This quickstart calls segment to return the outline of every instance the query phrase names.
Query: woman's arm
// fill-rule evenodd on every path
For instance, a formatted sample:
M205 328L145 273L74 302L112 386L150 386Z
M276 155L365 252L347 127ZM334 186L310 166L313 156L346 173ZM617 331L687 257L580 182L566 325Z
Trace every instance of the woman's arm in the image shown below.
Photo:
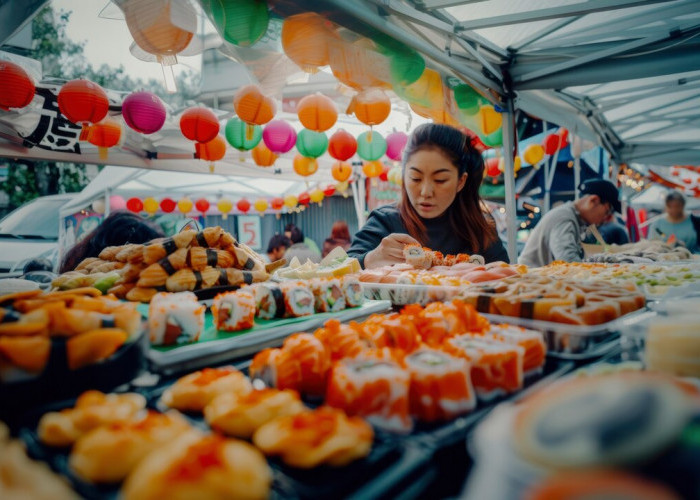
M506 263L510 263L508 254L500 238L496 238L498 239L489 247L482 251L482 255L486 263L501 261Z
M381 214L375 211L371 213L365 225L355 235L350 248L347 253L351 256L357 258L363 268L371 268L403 262L403 245L419 242L407 234L393 233Z

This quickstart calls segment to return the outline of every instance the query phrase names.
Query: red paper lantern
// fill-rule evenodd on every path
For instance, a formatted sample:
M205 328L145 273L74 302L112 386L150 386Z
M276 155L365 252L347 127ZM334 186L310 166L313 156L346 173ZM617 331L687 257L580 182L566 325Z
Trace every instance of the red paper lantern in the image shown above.
M143 202L138 198L134 197L127 200L127 201L126 205L127 209L135 213L140 213L143 209Z
M177 205L177 203L173 200L169 198L163 198L160 203L160 207L162 211L166 213L170 213L174 211Z
M204 215L206 215L206 213L209 209L210 207L210 203L207 199L203 198L201 198L195 201L195 208Z
M302 205L309 205L311 200L310 198L310 194L307 192L302 192L298 197L298 203Z
M70 121L76 124L82 125L83 129L80 139L83 140L87 137L87 125L99 122L106 117L109 109L109 101L106 93L99 85L91 81L84 79L78 79L70 81L63 85L58 94L57 99L60 112Z
M0 109L7 111L11 108L22 108L30 104L34 97L35 89L34 81L22 67L14 63L7 61L0 61Z
M545 137L543 144L542 144L547 155L553 155L557 151L561 149L566 146L566 141L561 135L557 134L550 134Z
M387 182L388 180L388 173L390 169L388 166L384 166L384 167L381 174L379 175L379 179L382 181Z
M561 127L557 133L557 134L561 136L563 142L565 145L568 141L568 137L569 133L567 129Z
M246 213L250 210L251 206L250 202L247 200L243 198L243 199L239 200L236 205L237 209L241 212Z
M206 143L215 139L219 133L220 125L216 116L212 111L204 107L191 107L184 111L180 119L180 128L183 134L187 139L201 143Z
M500 164L500 159L496 157L492 157L485 160L485 168L487 176L497 177L501 174L499 166Z
M279 197L275 197L277 198L273 198L270 202L270 205L273 210L280 210L283 208L284 204L284 199Z
M328 197L333 196L336 190L335 186L329 184L323 192L326 197Z
M353 136L348 132L342 129L338 129L329 139L328 152L330 156L339 161L345 161L352 157L357 152L357 142L354 136Z
M118 121L111 118L105 118L104 120L89 127L87 135L87 141L92 144L98 147L99 156L102 160L107 159L107 154L108 148L112 147L118 144L121 137L121 127Z

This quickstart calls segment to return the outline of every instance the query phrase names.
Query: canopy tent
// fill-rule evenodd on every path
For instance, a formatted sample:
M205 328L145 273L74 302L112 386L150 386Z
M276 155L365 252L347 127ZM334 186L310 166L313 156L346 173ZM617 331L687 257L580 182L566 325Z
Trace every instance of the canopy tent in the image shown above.
M641 208L657 210L661 213L664 209L666 195L672 190L659 184L652 184L649 188L632 197L629 202L630 206L637 209ZM700 210L700 198L686 197L686 209L690 211L696 210Z

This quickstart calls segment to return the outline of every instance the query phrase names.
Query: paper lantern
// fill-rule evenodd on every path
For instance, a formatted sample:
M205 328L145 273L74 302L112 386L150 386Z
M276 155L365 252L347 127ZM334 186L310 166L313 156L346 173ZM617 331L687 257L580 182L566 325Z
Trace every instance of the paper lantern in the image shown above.
M390 67L391 81L392 85L396 85L405 86L417 81L425 70L425 61L419 53L413 50L404 47L397 49L389 49L385 47L380 47L380 49L390 60Z
M367 38L361 38L351 43L340 40L331 43L329 47L329 61L332 73L339 81L352 88L359 90L363 90L371 88L391 88L390 58L377 52L375 43Z
M268 203L267 200L260 198L255 201L253 205L255 209L255 210L259 212L261 216L263 216L268 207Z
M7 61L0 61L0 109L7 111L11 108L23 108L30 104L34 97L35 91L35 83L29 74L20 66L14 63Z
M339 182L343 182L347 181L350 177L353 171L352 167L349 163L338 161L333 164L331 172L334 179Z
M307 129L303 129L298 134L296 142L296 146L299 153L304 156L313 158L317 158L323 154L328 148L328 139L325 133L321 132L315 132Z
M158 211L159 207L158 201L152 197L148 197L143 200L143 210L149 214L152 215Z
M347 111L348 114L354 113L358 120L367 125L378 125L385 121L389 115L391 110L391 101L384 91L377 89L369 89L354 96Z
M175 201L170 198L166 198L161 199L160 206L161 210L165 213L170 213L174 211L177 205Z
M309 176L314 174L318 169L318 164L316 159L303 156L299 154L295 156L293 162L293 166L294 170L298 175L303 176Z
M311 202L318 203L320 207L325 196L321 189L316 188L310 192L309 197Z
M265 96L257 86L253 85L246 85L238 90L234 96L234 108L238 117L245 122L252 125L263 125L271 121L276 112L276 106L273 100Z
M144 207L143 203L139 198L133 197L126 201L126 208L130 211L136 213L138 213L142 211Z
M82 126L81 140L86 139L88 126L98 122L106 117L109 109L109 101L106 93L99 85L91 81L84 79L77 79L65 83L61 88L57 96L57 100L60 112L70 121L74 123Z
M347 198L348 194L349 182L345 181L347 182L340 182L336 184L336 188L339 193L345 198Z
M205 143L196 143L195 147L196 151L195 156L202 160L210 162L209 166L210 172L214 171L215 166L214 162L223 159L226 153L226 143L224 139L221 135L217 135L213 140Z
M374 178L378 177L382 174L384 167L383 163L380 161L368 161L363 164L362 170L366 177L370 178Z
M258 166L264 167L268 167L273 165L278 157L277 155L269 150L263 142L260 142L252 151L252 155L253 159Z
M282 209L285 204L285 200L283 198L279 197L275 197L270 200L270 205L272 209L278 211Z
M567 143L569 134L568 130L564 128L560 128L557 132L557 134L561 136L564 143Z
M220 125L216 116L210 109L203 107L191 107L184 111L180 118L180 128L183 135L189 140L201 143L205 143L211 141L218 136Z
M222 219L227 220L228 214L232 209L233 205L232 201L227 198L220 198L217 202L217 207L219 211L220 211L222 215Z
M158 96L150 92L143 91L139 92L135 92L126 97L122 103L122 116L126 124L132 129L143 134L151 134L160 130L164 124L166 119L166 110L165 106Z
M497 177L501 174L500 165L500 159L496 157L493 157L485 159L485 171L488 176L493 177Z
M247 213L250 210L251 206L250 202L247 199L243 198L244 199L240 199L237 203L236 206L239 211L243 213Z
M334 195L336 190L335 186L331 185L328 185L323 191L324 196L326 197L330 197Z
M126 0L117 3L124 12L127 26L136 44L147 53L155 55L162 64L173 64L177 61L167 61L166 58L175 56L189 45L197 28L197 14L186 2L175 2L171 0ZM190 29L184 29L184 25Z
M367 161L374 161L379 159L386 153L387 147L387 142L382 136L382 135L375 131L369 131L363 133L359 136L357 141L358 145L358 155L363 159Z
M244 46L251 46L260 39L268 29L269 19L269 14L266 1L262 0L207 0L201 3L217 31L226 41L235 45Z
M195 207L202 215L206 215L206 213L210 208L210 203L207 199L203 198L201 198L195 201Z
M480 108L477 117L481 131L484 135L489 135L493 133L502 126L502 115L496 111L492 105L485 105Z
M394 89L398 95L408 102L431 108L435 108L444 106L444 98L442 86L442 79L439 73L433 69L426 68L418 80L411 84L406 86L395 86Z
M287 208L292 209L296 207L298 203L298 197L294 195L291 194L284 197L284 204Z
M338 38L331 23L316 13L308 12L287 17L283 22L281 34L281 43L285 54L304 71L308 73L316 73L319 67L329 65L329 45Z
M91 207L94 212L98 214L104 214L106 210L105 200L103 198L99 198L92 203Z
M88 142L98 147L99 158L106 161L108 154L108 148L115 146L119 143L121 136L121 127L118 121L111 118L106 118L99 122L89 127L87 137Z
M275 153L285 153L291 150L294 146L296 142L297 134L291 125L287 122L283 120L273 120L264 127L263 134L263 140L268 149Z
M543 144L544 150L547 155L552 155L565 146L565 141L561 135L555 134L549 134L544 138Z
M305 192L302 192L298 197L298 203L305 206L310 204L310 197L309 193Z
M503 142L502 135L502 127L489 135L483 136L481 139L484 145L491 147L496 147L501 146Z
M405 133L401 132L393 132L386 137L387 147L386 154L389 159L396 161L400 161L402 156L403 150L408 141L408 137Z
M225 127L225 133L226 139L232 146L241 151L247 151L256 147L262 139L262 128L258 125L251 125L247 124L238 118L233 118L229 119Z
M178 208L181 213L186 214L192 210L193 208L193 203L189 198L185 197L185 198L180 199L177 203Z
M329 129L336 123L338 116L337 108L334 102L328 97L320 93L317 93L303 97L297 105L297 114L300 121L304 127L310 130L318 132L323 132Z
M114 211L126 209L126 200L122 196L118 195L112 195L109 199L110 210Z
M402 182L403 170L399 165L395 167L391 168L387 175L388 181L396 185L401 186Z
M340 161L345 161L352 157L357 150L357 142L354 136L348 132L342 129L338 129L330 138L328 148L329 155L333 158Z
M453 93L455 102L458 108L467 115L470 116L477 114L484 100L477 91L467 84L460 84L453 88Z
M544 148L539 144L529 144L525 149L523 153L523 157L526 163L531 165L535 165L539 163L544 158L545 152Z
M513 162L514 173L517 173L521 169L522 163L520 157L515 156ZM498 166L499 172L505 172L505 159L506 158L503 157L499 158Z
M388 174L390 170L388 166L385 165L380 175L379 176L379 180L386 182L388 181Z

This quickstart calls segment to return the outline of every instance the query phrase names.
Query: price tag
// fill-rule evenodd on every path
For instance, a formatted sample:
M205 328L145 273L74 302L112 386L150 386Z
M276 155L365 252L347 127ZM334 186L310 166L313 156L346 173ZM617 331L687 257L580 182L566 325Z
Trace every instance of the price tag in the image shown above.
M261 217L255 215L251 216L245 216L241 215L237 217L239 241L255 250L261 250L262 246L261 237L261 222L260 224Z

